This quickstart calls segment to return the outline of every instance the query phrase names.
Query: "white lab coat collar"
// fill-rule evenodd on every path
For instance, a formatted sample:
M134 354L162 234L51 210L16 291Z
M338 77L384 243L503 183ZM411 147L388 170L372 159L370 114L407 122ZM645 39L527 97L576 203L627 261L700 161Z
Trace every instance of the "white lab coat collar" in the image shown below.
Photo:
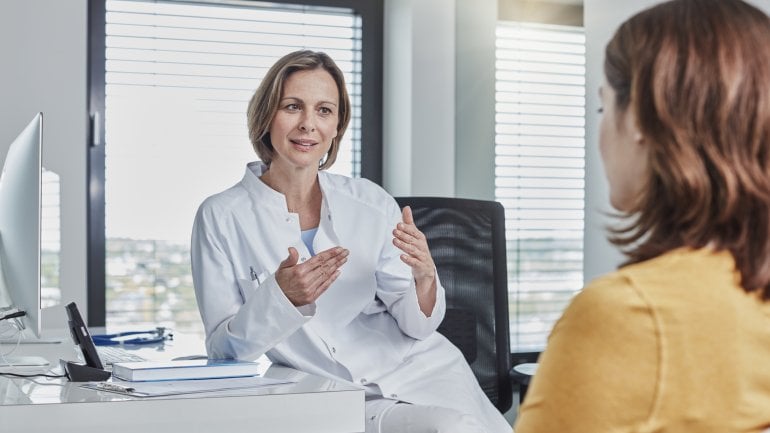
M268 167L260 161L256 161L247 164L245 173L241 182L249 193L260 199L260 205L266 206L277 207L288 212L285 195L273 189L259 178L267 171Z
M273 189L259 178L268 170L268 166L260 161L248 163L241 182L250 195L254 196L260 205L274 208L288 214L296 214L289 212L285 195ZM335 246L339 246L339 240L335 233L334 223L331 216L329 197L326 193L330 187L326 172L318 171L319 184L322 194L321 220L313 243L314 251L319 252ZM300 252L306 251L304 244L296 246Z

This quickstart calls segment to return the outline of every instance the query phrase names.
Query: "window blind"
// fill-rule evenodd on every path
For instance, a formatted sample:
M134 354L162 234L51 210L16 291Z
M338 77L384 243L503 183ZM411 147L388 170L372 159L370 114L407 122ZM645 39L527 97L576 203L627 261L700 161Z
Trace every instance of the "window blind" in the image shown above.
M41 304L42 308L58 305L61 300L60 273L61 253L61 208L60 177L54 172L44 168L41 177L41 249L40 253L41 273L40 277L41 291Z
M351 121L332 172L360 176L361 104L361 18L350 9L240 1L201 2L126 0L106 0L105 147L105 217L107 241L107 325L142 322L166 323L179 329L199 324L189 268L189 239L195 210L206 197L234 185L242 176L247 162L257 158L248 139L246 116L248 102L270 66L283 55L302 48L329 53L344 73L352 104Z
M513 352L541 351L545 346L548 334L566 305L583 284L584 175L585 141L585 36L582 28L578 27L511 22L499 22L496 31L496 92L495 197L505 207L508 263L511 343Z

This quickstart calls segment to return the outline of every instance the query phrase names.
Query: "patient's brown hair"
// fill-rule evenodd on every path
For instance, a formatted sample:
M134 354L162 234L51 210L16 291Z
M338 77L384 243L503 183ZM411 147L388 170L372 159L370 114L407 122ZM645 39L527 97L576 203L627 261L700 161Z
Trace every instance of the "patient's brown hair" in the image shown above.
M643 261L679 247L699 248L709 245L718 250L729 250L735 258L742 285L748 292L759 291L764 299L770 299L770 19L756 8L738 0L674 0L648 9L631 18L620 27L606 48L604 70L608 83L616 93L616 105L620 113L631 108L649 151L649 172L645 188L628 214L629 226L611 231L611 240L626 249L630 264Z

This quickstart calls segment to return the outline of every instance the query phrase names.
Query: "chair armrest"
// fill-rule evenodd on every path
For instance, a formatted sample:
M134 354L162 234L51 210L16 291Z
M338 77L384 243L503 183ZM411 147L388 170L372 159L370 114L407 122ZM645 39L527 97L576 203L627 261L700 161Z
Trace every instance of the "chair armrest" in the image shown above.
M524 364L519 364L512 367L509 374L512 380L516 383L525 385L529 385L531 379L536 372L538 365L537 363L522 363Z
M522 363L512 367L509 373L512 382L518 385L519 393L519 398L520 404L523 403L528 387L532 378L536 372L538 365L537 363Z

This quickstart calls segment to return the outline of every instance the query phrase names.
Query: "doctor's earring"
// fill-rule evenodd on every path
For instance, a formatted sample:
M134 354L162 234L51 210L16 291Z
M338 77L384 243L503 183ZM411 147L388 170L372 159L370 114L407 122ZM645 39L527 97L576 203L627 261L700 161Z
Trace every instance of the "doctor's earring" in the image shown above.
M329 160L329 158L332 153L337 151L338 142L338 138L336 137L332 139L330 148L327 151L319 162L319 169L321 169Z
M318 164L319 169L322 168L328 158L328 154L325 154L323 158L319 161L319 166Z

